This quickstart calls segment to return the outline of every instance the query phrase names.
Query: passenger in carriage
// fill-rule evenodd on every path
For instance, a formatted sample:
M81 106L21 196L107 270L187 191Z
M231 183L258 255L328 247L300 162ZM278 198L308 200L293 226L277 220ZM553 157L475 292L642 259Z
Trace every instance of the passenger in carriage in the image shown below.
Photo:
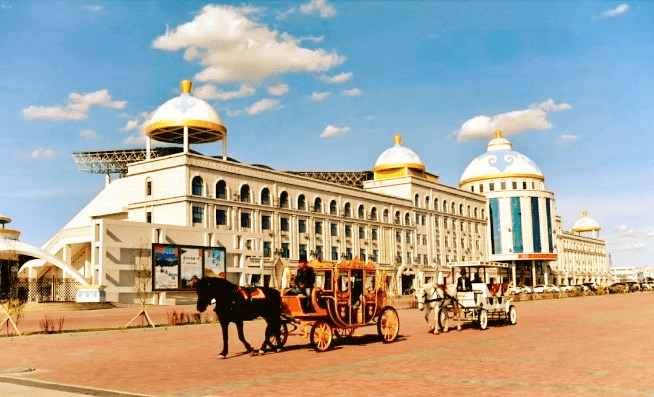
M311 294L315 283L315 272L313 268L308 265L306 256L302 255L300 258L297 273L294 280L295 287L285 291L285 295L304 295L306 299L303 299L303 309L306 314L312 312Z
M479 272L476 272L475 274L472 282L475 283L482 283L482 281L479 275Z

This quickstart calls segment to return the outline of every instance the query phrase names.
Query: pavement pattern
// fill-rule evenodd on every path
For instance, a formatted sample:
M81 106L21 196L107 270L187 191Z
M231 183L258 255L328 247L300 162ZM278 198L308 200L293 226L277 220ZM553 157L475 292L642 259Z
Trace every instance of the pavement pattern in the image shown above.
M69 333L0 338L0 396L10 395L11 388L26 387L36 396L75 395L119 396L201 396L282 395L331 396L335 395L386 396L414 394L472 396L654 396L654 293L635 293L552 300L517 302L518 324L490 323L488 330L482 331L472 324L465 325L462 330L435 335L428 333L422 312L415 309L399 310L401 326L399 341L386 345L377 339L375 326L358 329L352 338L337 343L333 350L317 354L303 337L291 336L284 351L255 357L244 354L244 347L237 339L235 325L230 326L230 352L226 360L218 357L222 342L219 324L213 324ZM246 339L254 346L262 344L265 322L245 323ZM103 315L111 320L118 312L125 324L136 313L133 309L124 313L111 309L90 311L89 316ZM75 327L71 316L69 327Z

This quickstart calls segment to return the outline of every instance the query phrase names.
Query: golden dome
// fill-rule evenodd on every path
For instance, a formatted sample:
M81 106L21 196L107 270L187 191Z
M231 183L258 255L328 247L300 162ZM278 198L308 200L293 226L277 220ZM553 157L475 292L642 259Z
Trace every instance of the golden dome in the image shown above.
M189 80L182 80L181 85L181 95L167 101L156 110L146 128L146 134L151 138L158 141L172 143L184 143L184 127L188 128L189 143L208 143L221 140L226 137L227 131L221 119L213 107L203 100L193 97L191 93L193 83Z

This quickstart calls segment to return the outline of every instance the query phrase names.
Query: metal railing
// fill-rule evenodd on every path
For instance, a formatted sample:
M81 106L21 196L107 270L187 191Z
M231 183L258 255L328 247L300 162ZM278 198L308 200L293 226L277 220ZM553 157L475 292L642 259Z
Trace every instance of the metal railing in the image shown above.
M76 300L77 289L81 286L78 281L71 279L65 279L52 277L47 279L37 280L30 280L20 279L17 283L17 287L20 295L27 296L28 302L71 302Z

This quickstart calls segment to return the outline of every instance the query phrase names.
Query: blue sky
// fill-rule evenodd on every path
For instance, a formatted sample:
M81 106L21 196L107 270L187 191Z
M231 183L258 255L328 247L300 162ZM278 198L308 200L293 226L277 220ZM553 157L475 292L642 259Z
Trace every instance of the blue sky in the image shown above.
M529 156L546 175L546 187L556 193L557 209L567 230L584 210L600 222L614 266L654 265L654 163L652 130L654 126L654 2L507 2L330 1L222 3L163 1L0 1L0 115L4 143L0 148L0 213L13 218L12 227L23 231L22 241L43 244L104 187L104 177L77 171L71 152L144 147L142 129L150 114L161 104L179 93L179 80L190 77L194 82L194 94L210 102L222 117L229 134L229 155L247 163L261 163L283 170L370 170L379 154L392 145L393 134L403 134L403 144L419 153L429 172L439 175L444 183L456 186L467 163L484 152L494 129L501 128L517 150ZM221 144L195 145L196 150L209 155L220 154Z

